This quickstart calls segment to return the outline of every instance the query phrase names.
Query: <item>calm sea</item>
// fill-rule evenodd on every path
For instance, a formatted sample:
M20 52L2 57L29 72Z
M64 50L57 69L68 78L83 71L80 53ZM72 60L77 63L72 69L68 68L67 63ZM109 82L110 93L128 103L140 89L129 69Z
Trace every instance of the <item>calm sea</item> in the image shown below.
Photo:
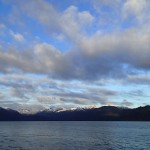
M0 150L13 150L11 149L18 150L150 150L150 122L78 122L73 122L0 122Z

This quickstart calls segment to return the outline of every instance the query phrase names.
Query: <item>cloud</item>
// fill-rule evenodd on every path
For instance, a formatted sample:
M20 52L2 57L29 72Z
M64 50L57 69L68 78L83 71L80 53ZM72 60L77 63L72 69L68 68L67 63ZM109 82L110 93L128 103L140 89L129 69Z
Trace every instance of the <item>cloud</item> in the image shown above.
M149 2L148 0L126 0L125 4L124 2L123 11L123 15L126 17L128 17L132 15L135 16L138 21L142 21L143 19L144 16L145 18L145 12L146 12L148 8Z
M150 85L150 76L148 75L135 75L131 76L128 76L124 81L123 79L123 83L130 84L128 83L132 84L143 85Z
M22 37L24 36L19 33L14 33L11 29L10 33L11 35L16 41L21 42L25 41L24 37Z
M79 63L82 63L78 65L80 66L81 65L86 73L85 72L86 75L100 78L105 76L106 77L118 77L122 76L123 77L127 75L130 75L130 73L136 73L136 70L146 70L148 71L150 66L148 57L149 55L149 36L150 35L141 33L136 29L130 30L130 29L123 32L118 33L106 34L94 35L93 37L87 38L83 38L78 45L77 49L80 50L78 56Z
M94 18L89 11L79 11L77 7L75 6L70 6L63 11L64 12L59 12L52 4L47 1L40 0L34 1L36 0L30 1L27 2L29 3L25 3L21 1L15 0L13 3L14 8L10 17L13 18L15 19L13 20L18 20L18 19L23 21L19 15L20 11L21 13L21 15L30 17L30 19L36 21L41 24L41 28L43 29L50 34L57 37L57 36L61 36L65 39L70 40L70 42L78 39L79 40L81 32L83 35L84 33L84 31L89 28L88 27L94 20ZM16 13L18 17L17 19L16 17ZM34 11L37 10L39 11Z
M64 105L63 108L66 105L71 104L72 106L77 105L79 105L78 106L82 104L84 106L96 104L101 105L106 104L108 103L108 99L117 95L118 93L115 91L114 91L107 89L103 89L99 87L96 88L95 86L93 87L89 87L84 83L80 83L80 86L76 85L72 83L66 82L64 85L63 82L55 82L55 86L49 88L44 90L44 89L39 92L38 91L37 98L38 102L43 103L45 103L49 105L57 105L59 104Z
M133 90L128 93L130 97L150 97L146 95L144 91L140 90Z
M24 51L20 51L17 49L13 49L12 47L6 51L3 48L0 52L0 61L1 63L0 68L1 72L16 72L17 70L20 71L32 73L46 73L53 74L54 71L57 75L57 73L62 72L62 74L65 73L65 69L64 67L68 65L69 67L69 63L67 63L67 59L64 58L63 54L55 48L48 44L43 43L35 45L33 49Z
M77 42L77 40L80 40L81 36L80 34L83 34L85 29L86 29L89 24L93 22L94 18L90 13L91 12L85 11L79 12L77 8L78 7L72 6L70 6L67 10L66 9L60 18L60 22L62 31L62 33L67 36L66 37L70 38L75 42Z
M121 106L124 107L128 107L133 106L133 103L128 101L129 100L124 100L121 102Z
M3 49L0 50L0 68L1 72L13 72L20 71L28 73L46 74L53 78L64 79L96 80L98 79L110 77L112 78L125 77L133 73L138 74L138 70L145 71L149 71L150 67L149 56L149 40L150 38L148 33L143 33L143 31L139 31L136 29L132 30L128 30L117 34L100 35L96 35L96 34L89 38L82 38L78 43L78 45L67 51L63 52L51 45L47 43L37 43L30 48L20 51L14 47L14 49L12 46L6 51Z
M63 81L57 80L52 80L45 76L43 78L42 76L34 79L34 81L31 75L20 74L20 75L16 74L12 75L8 75L1 75L0 85L5 89L7 89L7 93L5 93L3 89L1 96L2 94L3 101L8 99L10 100L9 104L6 102L1 103L1 106L5 104L5 107L7 104L10 105L15 101L18 105L17 109L19 109L19 105L21 110L22 105L29 105L35 103L42 106L43 107L47 108L51 106L52 105L56 107L61 105L63 108L74 107L82 105L82 107L84 107L94 105L103 105L108 103L108 101L111 97L115 97L118 93L109 89L106 89L93 85L93 87L89 86L86 86L86 83L81 83L76 81L76 85L75 83L69 81L64 84Z

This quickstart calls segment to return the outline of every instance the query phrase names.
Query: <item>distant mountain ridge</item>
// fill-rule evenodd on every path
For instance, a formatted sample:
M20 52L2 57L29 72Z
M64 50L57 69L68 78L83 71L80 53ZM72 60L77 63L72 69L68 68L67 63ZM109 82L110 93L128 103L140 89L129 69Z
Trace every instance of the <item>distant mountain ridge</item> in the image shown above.
M123 108L112 106L105 106L97 108L91 108L79 109L62 111L58 112L59 111L49 111L45 110L37 113L35 114L22 114L14 110L10 109L5 109L0 107L0 121L150 121L150 107L148 104L147 106L135 108L133 109L127 108Z

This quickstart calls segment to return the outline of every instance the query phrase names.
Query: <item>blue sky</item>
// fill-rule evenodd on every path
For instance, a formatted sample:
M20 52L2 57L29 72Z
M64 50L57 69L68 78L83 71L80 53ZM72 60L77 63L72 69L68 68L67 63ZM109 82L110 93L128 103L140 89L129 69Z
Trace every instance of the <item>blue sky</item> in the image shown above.
M25 112L30 111L34 112L45 109L67 109L81 107L97 107L105 105L111 105L127 107L137 107L149 104L150 68L150 62L149 58L150 54L150 19L149 15L150 2L147 0L85 0L78 1L74 0L28 0L24 1L16 0L0 0L0 90L0 107L10 108Z

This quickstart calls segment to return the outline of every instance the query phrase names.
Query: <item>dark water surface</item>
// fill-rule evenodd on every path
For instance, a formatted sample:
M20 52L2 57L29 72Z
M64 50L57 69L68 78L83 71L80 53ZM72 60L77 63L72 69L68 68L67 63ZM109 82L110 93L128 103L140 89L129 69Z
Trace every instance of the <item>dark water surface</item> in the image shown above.
M74 121L76 122L0 122L0 150L47 150L98 150L150 150L150 122L80 122Z

